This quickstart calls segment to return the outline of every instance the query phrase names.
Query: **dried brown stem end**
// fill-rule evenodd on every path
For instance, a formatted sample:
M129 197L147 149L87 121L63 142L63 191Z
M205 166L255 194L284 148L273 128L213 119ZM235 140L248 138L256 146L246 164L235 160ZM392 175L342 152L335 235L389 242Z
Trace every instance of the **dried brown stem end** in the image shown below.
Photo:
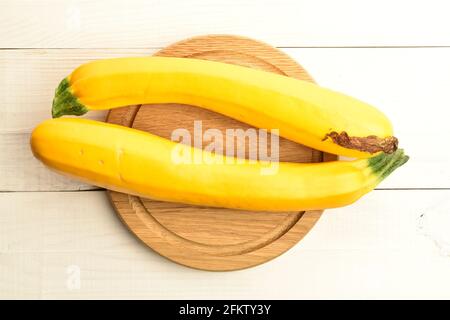
M326 135L323 140L325 140L329 138L333 140L333 142L345 148L358 150L363 152L367 152L373 154L382 151L388 154L390 154L396 151L398 147L398 138L391 136L384 138L380 138L373 135L365 137L354 137L350 136L344 131L340 133L334 131L327 134Z

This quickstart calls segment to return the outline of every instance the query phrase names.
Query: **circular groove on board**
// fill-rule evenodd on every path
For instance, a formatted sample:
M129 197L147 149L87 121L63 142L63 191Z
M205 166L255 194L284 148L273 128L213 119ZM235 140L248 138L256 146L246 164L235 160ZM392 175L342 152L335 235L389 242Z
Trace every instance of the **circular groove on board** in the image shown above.
M172 232L166 232L167 228L160 224L145 207L139 197L128 195L129 202L137 216L146 227L150 229L155 230L160 238L174 246L179 247L188 247L204 254L222 256L229 256L247 253L259 249L276 240L295 225L303 215L305 211L298 213L289 215L283 222L262 237L254 240L233 245L214 245L214 246L189 240Z
M118 215L124 223L141 241L166 258L183 265L199 269L219 271L243 269L263 263L276 257L295 245L313 226L323 211L289 212L283 213L253 212L216 208L209 208L155 201L111 191L107 192ZM306 71L287 55L268 45L247 38L223 35L212 35L192 38L178 42L159 51L154 55L199 58L237 64L265 70L309 81L313 81ZM107 121L154 133L167 138L171 127L190 126L192 120L197 118L214 127L249 128L249 126L206 110L190 106L167 104L148 107L133 106L112 110L108 116ZM280 161L308 162L323 161L322 153L280 138Z

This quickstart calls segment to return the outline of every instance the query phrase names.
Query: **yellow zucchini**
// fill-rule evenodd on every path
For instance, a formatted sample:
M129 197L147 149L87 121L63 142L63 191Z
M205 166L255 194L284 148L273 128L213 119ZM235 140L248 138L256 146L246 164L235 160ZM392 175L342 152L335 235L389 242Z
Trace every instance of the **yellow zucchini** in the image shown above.
M275 211L294 211L338 207L350 204L372 189L385 177L408 160L400 149L391 154L382 153L372 158L349 161L338 161L322 163L277 163L277 169L270 174L262 174L264 168L270 167L269 163L263 161L255 162L247 161L241 162L184 145L138 130L111 124L82 119L64 118L47 120L36 127L31 136L31 145L34 155L45 164L57 171L86 182L117 191L159 200L209 206L223 207L237 209ZM216 159L212 162L179 162L173 157L178 154L191 155L200 159Z
M229 64L196 59L161 57L137 57L133 58L120 58L94 61L80 66L61 82L56 90L52 112L54 118L64 115L81 115L90 110L101 110L136 104L177 103L194 105L214 111L260 128L280 130L280 135L294 141L322 151L352 157L366 158L380 151L391 153L397 149L397 140L393 135L393 129L387 117L375 108L358 100L311 83L276 74Z

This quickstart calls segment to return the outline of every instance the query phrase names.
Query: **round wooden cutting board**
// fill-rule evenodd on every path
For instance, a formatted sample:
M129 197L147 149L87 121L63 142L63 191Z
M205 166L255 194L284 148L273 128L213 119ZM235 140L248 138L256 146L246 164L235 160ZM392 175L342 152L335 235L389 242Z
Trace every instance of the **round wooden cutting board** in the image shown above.
M177 263L198 269L220 271L241 269L261 264L283 253L297 243L314 225L321 215L322 211L290 212L280 213L254 212L194 206L155 201L112 191L108 191L111 201L119 216L129 229L142 241L161 255ZM192 38L173 44L154 55L196 58L226 62L273 72L304 80L313 81L306 71L287 55L268 45L246 38L223 35L212 35ZM170 139L172 131L178 128L186 128L194 138L194 121L201 120L203 132L210 128L217 128L225 135L225 129L252 128L247 125L216 113L192 106L173 104L163 104L147 106L132 106L111 110L106 121L143 130ZM316 162L335 159L334 157L281 138L279 139L280 161L303 162ZM258 147L246 141L247 150Z

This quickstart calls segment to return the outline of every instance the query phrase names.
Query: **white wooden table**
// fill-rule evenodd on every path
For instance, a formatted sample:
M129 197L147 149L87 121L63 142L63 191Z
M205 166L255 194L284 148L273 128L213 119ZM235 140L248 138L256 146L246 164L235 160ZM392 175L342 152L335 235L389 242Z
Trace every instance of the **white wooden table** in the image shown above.
M190 1L107 0L102 1L82 0L0 0L0 298L333 298L450 298L450 25L448 0L388 1L329 0L301 1L196 0ZM392 119L402 146L411 157L410 162L382 183L379 188L351 206L326 212L312 231L294 248L279 258L258 267L237 272L215 273L192 270L172 263L154 253L135 239L118 220L103 191L53 174L32 157L28 143L30 132L35 125L50 116L49 112L54 89L58 82L80 63L99 58L150 54L159 48L186 37L211 33L238 34L255 38L279 47L302 64L320 84L353 95L377 106ZM93 116L102 119L105 115L98 113Z

